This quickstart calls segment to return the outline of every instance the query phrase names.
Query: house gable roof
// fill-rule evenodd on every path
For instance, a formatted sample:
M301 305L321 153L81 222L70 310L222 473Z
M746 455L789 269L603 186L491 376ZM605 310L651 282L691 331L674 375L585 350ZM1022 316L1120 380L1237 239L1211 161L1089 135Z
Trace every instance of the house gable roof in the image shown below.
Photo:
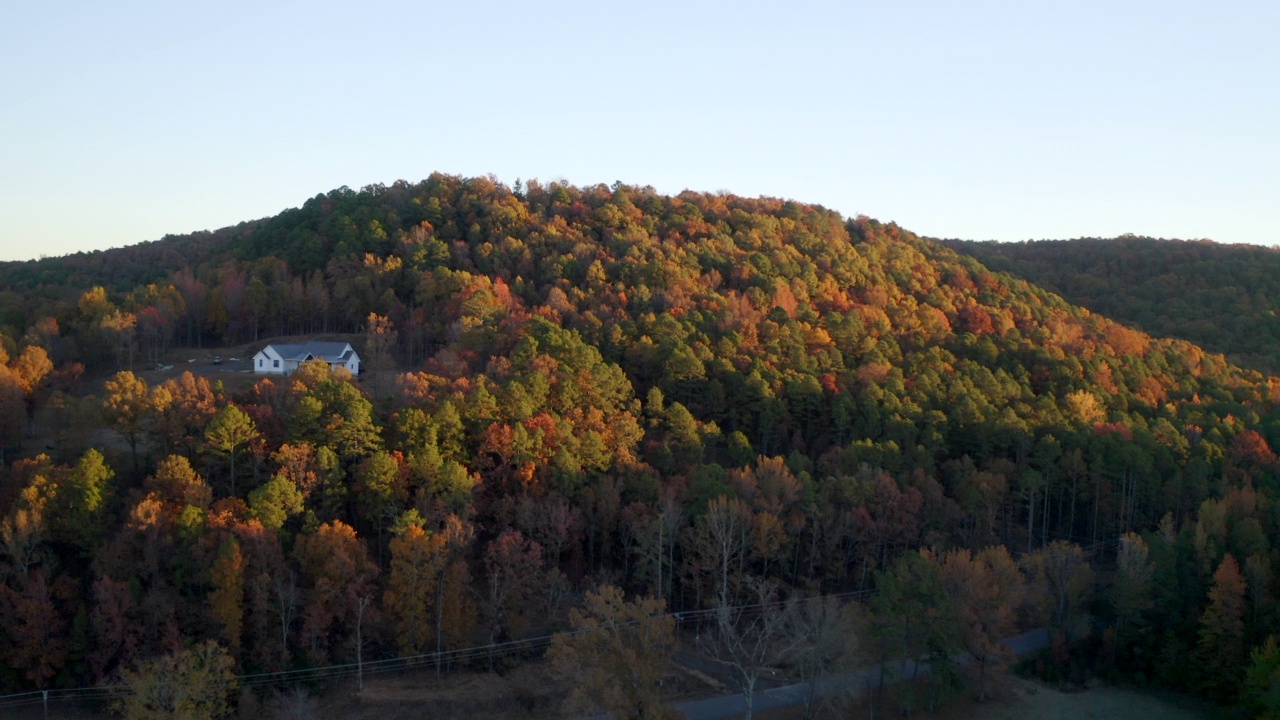
M356 354L349 343L312 341L304 344L273 344L266 346L280 355L282 359L287 360L302 362L312 359L319 359L332 363L346 363Z

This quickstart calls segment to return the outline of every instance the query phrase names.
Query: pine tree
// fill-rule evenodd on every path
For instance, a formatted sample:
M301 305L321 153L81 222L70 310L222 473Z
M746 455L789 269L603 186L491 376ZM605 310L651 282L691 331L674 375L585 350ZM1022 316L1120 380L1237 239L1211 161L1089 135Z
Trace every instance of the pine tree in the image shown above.
M229 457L230 463L229 479L231 496L236 497L236 455L239 449L260 436L252 419L235 405L227 404L215 414L205 431L206 440L214 450Z
M1214 575L1214 583L1209 592L1209 604L1200 619L1200 636L1198 650L1200 665L1203 671L1202 685L1205 690L1224 702L1235 693L1241 670L1245 662L1244 621L1246 582L1233 555L1227 554Z

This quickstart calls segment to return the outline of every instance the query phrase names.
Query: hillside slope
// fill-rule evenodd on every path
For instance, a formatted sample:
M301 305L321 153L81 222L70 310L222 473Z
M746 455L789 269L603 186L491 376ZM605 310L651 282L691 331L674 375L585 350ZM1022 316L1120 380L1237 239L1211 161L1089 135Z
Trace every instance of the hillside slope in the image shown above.
M906 453L920 443L914 432L896 438L894 424L926 429L930 413L971 407L984 422L1004 413L1031 427L1071 424L1066 396L1083 390L1098 400L1097 418L1138 410L1153 419L1189 400L1254 386L1261 381L1186 343L1154 340L898 228L865 218L849 221L821 208L776 200L688 193L667 198L642 188L503 187L489 180L434 176L422 184L335 191L273 218L208 237L164 241L165 262L156 263L156 244L118 251L119 264L165 269L184 256L192 262L162 281L85 300L76 257L44 273L68 282L32 287L21 312L5 306L15 331L54 316L88 364L106 367L114 358L100 326L115 311L136 316L135 335L154 344L187 338L213 344L249 341L260 335L323 330L359 331L371 312L388 317L398 334L398 360L409 368L444 349L466 360L466 373L481 373L492 355L509 355L525 319L537 314L577 332L607 359L621 363L641 396L655 385L725 431L745 430L758 452L775 453L798 444L809 450L863 438L894 441ZM908 402L872 412L863 406L885 391ZM974 451L969 437L945 455Z
M143 284L76 285L99 271L80 258L0 271L40 269L28 291L0 296L6 354L0 361L0 443L24 457L6 469L0 529L16 540L0 552L0 657L13 658L0 680L14 687L96 681L140 659L212 639L235 651L239 669L268 671L349 661L357 607L378 610L365 638L386 656L487 645L565 626L568 599L606 584L658 597L679 611L809 592L879 591L868 603L881 628L913 627L921 616L941 624L929 650L961 654L959 622L985 607L980 630L999 640L1019 617L1072 628L1093 592L1087 563L1106 559L1127 532L1123 545L1162 581L1138 586L1133 607L1097 606L1126 644L1105 662L1174 684L1192 665L1179 654L1155 667L1156 646L1196 646L1215 566L1274 573L1277 422L1270 380L1181 339L1155 339L894 225L786 200L688 192L666 197L646 187L527 185L436 175L420 183L335 191L274 217L185 242L181 237L111 255L112 263L155 262ZM127 370L176 344L243 345L268 336L355 332L368 374L357 380L318 365L235 392L187 374L151 388ZM997 573L976 585L1010 594L933 612L963 595L941 590L943 572ZM22 447L30 417L47 417L58 439L50 457ZM104 382L101 398L77 398L75 362ZM1261 610L1249 637L1262 639L1278 622ZM93 451L85 440L106 428L120 441ZM1214 688L1235 691L1227 673Z
M994 269L1004 270L1062 295L1066 300L1158 336L1183 338L1213 351L1227 354L1234 362L1269 373L1280 371L1280 316L1276 315L1280 294L1280 252L1276 248L1131 237L1110 240L1090 239L1012 243L947 241L948 246L976 258Z

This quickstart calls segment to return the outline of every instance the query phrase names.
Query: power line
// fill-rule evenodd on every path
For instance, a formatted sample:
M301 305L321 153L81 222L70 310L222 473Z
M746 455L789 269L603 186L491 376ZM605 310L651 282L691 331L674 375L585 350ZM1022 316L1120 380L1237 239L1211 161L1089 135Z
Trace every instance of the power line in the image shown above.
M577 629L527 638L442 651L374 660L362 663L346 663L265 673L250 673L236 676L230 683L238 687L265 687L301 682L354 676L358 673L375 674L407 670L426 666L450 664L479 659L496 658L542 650L549 646L556 635L575 635L586 631ZM0 709L37 705L47 702L104 701L128 692L128 685L118 684L55 689L0 695ZM719 607L663 613L656 617L671 617L680 625L688 625L699 621L714 619ZM724 608L733 611L752 611L785 605L787 601L772 601L729 606ZM872 590L860 590L816 596L820 598L853 599L870 595ZM635 625L642 621L634 620L623 625Z
M578 629L521 639L448 650L387 658L360 663L344 663L318 667L238 675L229 684L238 687L264 687L354 676L360 673L377 674L409 670L434 665L441 666L481 659L491 659L545 650L557 635L575 635L586 631ZM128 685L117 684L52 689L0 695L0 710L56 702L105 701L129 692ZM655 617L671 617L678 626L689 626L716 619L717 614L725 610L744 613L786 606L792 599L668 612ZM811 596L816 599L858 600L874 595L874 588ZM1091 555L1118 546L1119 539L1097 541L1089 550ZM623 625L635 625L642 621L634 620Z

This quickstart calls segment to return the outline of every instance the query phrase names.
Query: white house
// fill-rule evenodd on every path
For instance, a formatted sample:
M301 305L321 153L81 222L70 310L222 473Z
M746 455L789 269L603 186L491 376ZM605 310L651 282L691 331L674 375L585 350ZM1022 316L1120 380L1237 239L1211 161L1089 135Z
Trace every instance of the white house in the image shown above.
M321 360L328 363L333 370L342 367L357 375L360 371L360 360L350 343L313 341L303 344L270 344L254 356L254 372L258 374L270 374L287 375L297 370L300 365L311 360Z

